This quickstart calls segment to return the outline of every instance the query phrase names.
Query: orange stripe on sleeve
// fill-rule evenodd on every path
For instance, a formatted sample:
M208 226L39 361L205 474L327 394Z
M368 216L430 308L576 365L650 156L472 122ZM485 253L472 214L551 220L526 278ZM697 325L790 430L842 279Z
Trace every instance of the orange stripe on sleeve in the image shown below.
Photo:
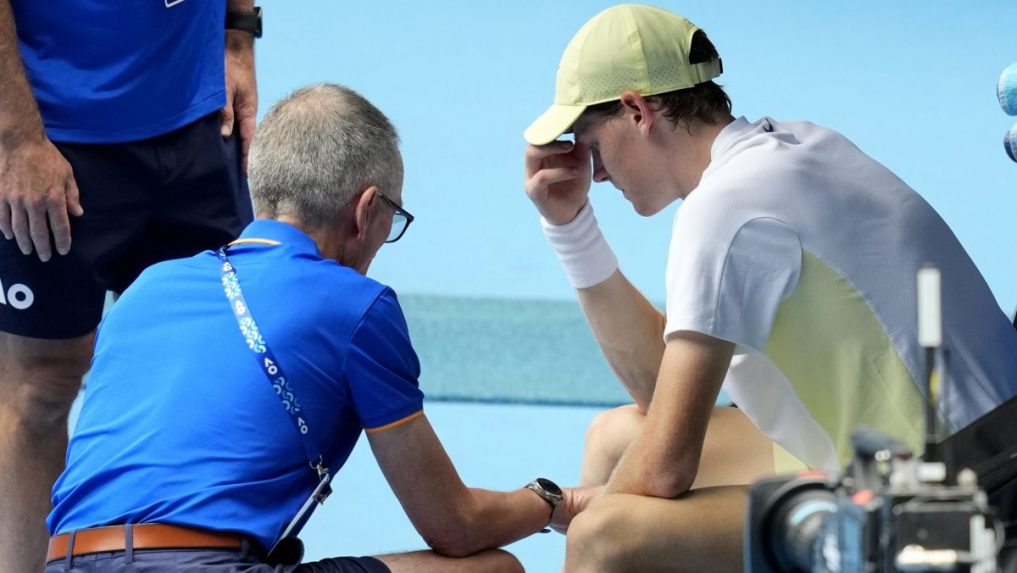
M282 244L278 241L266 239L252 238L247 239L239 239L229 243L229 245L252 244L278 245Z
M414 420L424 415L423 409L416 412L404 418L380 427L372 428L365 428L367 432L373 433L392 429L401 426Z

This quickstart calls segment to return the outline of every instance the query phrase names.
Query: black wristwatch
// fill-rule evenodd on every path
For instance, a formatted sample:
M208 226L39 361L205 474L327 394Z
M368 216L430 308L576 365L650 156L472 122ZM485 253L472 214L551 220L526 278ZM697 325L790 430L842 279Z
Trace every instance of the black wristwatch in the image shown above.
M556 508L563 502L564 498L561 488L554 482L546 478L537 478L533 481L525 485L525 488L534 492L548 503L551 507L548 523L552 521Z
M251 33L255 39L260 39L263 33L262 20L262 8L256 5L251 12L245 12L227 11L225 18L225 28L244 31Z

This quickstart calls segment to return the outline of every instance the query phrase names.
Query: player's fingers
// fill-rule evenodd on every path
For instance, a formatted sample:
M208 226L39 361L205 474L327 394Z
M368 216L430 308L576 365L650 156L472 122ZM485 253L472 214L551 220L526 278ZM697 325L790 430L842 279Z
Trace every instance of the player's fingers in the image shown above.
M532 197L544 194L549 186L553 184L574 179L580 174L577 169L570 167L555 167L542 169L538 171L525 182L526 193Z
M6 240L10 240L14 238L11 222L11 209L9 204L5 201L0 201L0 230Z
M234 115L234 109L232 100L228 96L226 106L220 110L220 118L221 136L226 139L232 135L235 118Z
M242 159L242 171L245 178L247 177L247 168L249 151L256 127L256 120L254 115L241 117L240 126L241 147Z
M75 180L72 175L68 180L66 184L66 207L69 214L78 217L84 215L84 211L80 201L80 192Z
M49 228L51 229L53 238L53 245L59 255L65 255L69 252L71 243L71 233L67 202L66 192L59 194L54 194L49 200L47 204L47 216Z
M44 263L52 257L52 248L49 222L49 218L53 210L57 210L63 212L66 218L66 211L65 202L56 200L52 192L45 197L31 202L28 207L29 233L37 255Z
M12 232L21 252L25 255L29 255L33 252L32 245L32 240L30 233L28 215L21 205L11 205L11 220Z
M542 146L527 145L524 154L525 177L529 178L538 171L543 165L545 159L555 156L566 154L572 150L575 145L569 141L558 141Z

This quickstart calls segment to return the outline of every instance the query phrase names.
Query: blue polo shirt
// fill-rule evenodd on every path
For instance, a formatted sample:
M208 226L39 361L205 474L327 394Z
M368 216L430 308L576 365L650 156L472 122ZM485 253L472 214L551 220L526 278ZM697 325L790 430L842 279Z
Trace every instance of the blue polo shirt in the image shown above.
M169 261L150 267L118 300L100 326L82 410L67 454L67 467L54 486L48 526L52 534L106 525L130 523L168 523L249 534L269 548L316 484L295 427L242 335L223 291L217 254L208 250L192 258ZM229 253L251 313L294 388L314 439L334 473L344 464L363 428L383 429L415 417L422 409L422 394L418 387L419 366L397 298L391 289L320 255L313 240L296 228L278 221L256 220L242 233L241 239L265 240L232 246Z
M225 0L10 0L16 26L19 51L48 135L54 142L111 143L140 140L172 131L225 106L224 35Z

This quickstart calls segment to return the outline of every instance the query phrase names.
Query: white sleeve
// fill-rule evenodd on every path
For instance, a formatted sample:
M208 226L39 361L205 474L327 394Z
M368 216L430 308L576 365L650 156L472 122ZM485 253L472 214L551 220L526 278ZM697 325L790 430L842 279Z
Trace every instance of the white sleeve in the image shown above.
M799 236L783 222L772 218L756 218L748 221L736 230L727 242L717 237L686 240L676 236L672 242L668 264L665 338L676 331L693 331L736 343L738 353L764 350L779 306L795 289L800 274L802 251Z

